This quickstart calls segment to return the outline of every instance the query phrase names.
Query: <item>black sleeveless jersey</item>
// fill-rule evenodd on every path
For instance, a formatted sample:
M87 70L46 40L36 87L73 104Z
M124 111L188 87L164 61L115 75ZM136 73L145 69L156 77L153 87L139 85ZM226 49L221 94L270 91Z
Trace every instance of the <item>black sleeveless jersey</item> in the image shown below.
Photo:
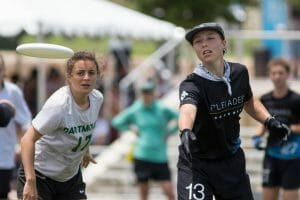
M250 99L253 96L249 82L249 77L247 68L245 66L238 63L232 63L228 62L230 66L230 82L232 93L231 97L228 92L226 84L221 81L213 81L202 77L194 73L190 74L180 85L179 94L180 102L180 106L184 104L193 104L198 107L196 117L192 131L196 134L197 140L197 146L194 150L192 148L193 156L203 159L219 159L227 157L232 154L234 148L238 145L240 128L239 122L240 118L239 116L243 109L244 103Z
M284 123L288 125L298 123L300 122L300 95L291 90L289 90L286 96L285 96L281 98L274 98L271 91L263 95L260 99L263 104L267 109L270 113L271 115L275 115L277 119Z

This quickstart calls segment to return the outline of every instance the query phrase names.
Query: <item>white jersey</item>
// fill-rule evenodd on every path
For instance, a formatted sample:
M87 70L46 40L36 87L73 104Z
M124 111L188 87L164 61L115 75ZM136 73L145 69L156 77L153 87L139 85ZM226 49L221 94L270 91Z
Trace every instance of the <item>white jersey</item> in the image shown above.
M34 165L36 170L40 172L44 175L57 181L64 182L70 179L77 173L84 154L85 154L88 149L91 142L92 133L95 127L95 123L98 117L98 114L103 101L103 96L99 91L94 89L89 95L90 107L86 110L81 109L75 102L68 86L64 86L51 95L41 110L37 115L32 122L33 127L41 134L44 135L36 142L35 149L35 160Z
M17 143L16 126L17 122L23 129L27 129L30 125L31 121L31 114L23 96L22 92L18 86L8 81L4 81L4 86L0 92L0 99L6 99L10 101L15 105L16 109L16 114L15 116L6 127L0 128L0 169L10 169L14 168L15 164L15 148Z

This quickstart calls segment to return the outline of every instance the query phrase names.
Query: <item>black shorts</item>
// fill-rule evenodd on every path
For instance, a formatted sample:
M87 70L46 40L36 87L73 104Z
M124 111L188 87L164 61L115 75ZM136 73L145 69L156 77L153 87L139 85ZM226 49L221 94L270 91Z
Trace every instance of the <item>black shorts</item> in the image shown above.
M285 189L291 190L300 188L300 159L286 160L279 159L266 155L264 159L263 166L263 187L281 187Z
M14 169L0 169L0 199L7 199L8 194L10 191L10 181L12 180L13 170Z
M80 169L77 174L69 180L65 182L59 182L49 178L37 171L35 171L36 175L36 182L38 193L38 200L60 200L73 199L71 200L87 199L85 192L85 184L82 179L82 174ZM21 165L18 171L17 191L17 195L18 199L22 199L24 185L26 181L24 170L23 166Z
M165 163L159 163L144 161L138 159L134 159L134 170L138 182L146 182L150 179L157 181L162 181L171 180L171 175L169 167L167 162Z
M193 159L193 163L189 162L184 151L181 144L179 147L179 160L177 165L178 169L177 192L178 196L178 200L212 200L214 195L216 200L223 200L227 199L234 200L253 200L249 177L246 172L245 163L245 158L243 150L239 148L236 153L227 159L217 160Z

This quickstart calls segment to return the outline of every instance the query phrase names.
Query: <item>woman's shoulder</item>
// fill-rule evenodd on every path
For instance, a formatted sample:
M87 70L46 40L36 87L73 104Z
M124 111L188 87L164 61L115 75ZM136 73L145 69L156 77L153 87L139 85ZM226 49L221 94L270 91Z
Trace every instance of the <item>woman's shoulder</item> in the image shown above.
M247 71L247 69L246 65L240 63L234 62L228 62L228 63L231 67L233 72L234 71Z
M196 74L195 73L191 73L187 75L185 79L181 82L181 85L194 84L199 81L201 81L202 78Z
M49 107L62 107L66 106L71 99L71 95L69 91L67 86L63 86L54 92L47 100L44 106Z
M102 93L98 90L97 89L93 89L91 93L90 94L91 97L97 99L98 100L102 100L104 97Z
M16 84L9 81L4 81L4 87L5 89L11 91L9 92L14 92L21 93L21 90L17 84L16 86Z

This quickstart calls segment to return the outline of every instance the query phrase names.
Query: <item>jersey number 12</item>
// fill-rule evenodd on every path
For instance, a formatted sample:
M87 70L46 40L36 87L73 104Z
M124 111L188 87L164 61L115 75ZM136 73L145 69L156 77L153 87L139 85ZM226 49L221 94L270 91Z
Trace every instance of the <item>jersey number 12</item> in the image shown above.
M71 150L74 152L81 151L90 143L92 135L88 135L85 137L85 141L83 143L82 140L83 137L79 137L78 140L77 145Z

